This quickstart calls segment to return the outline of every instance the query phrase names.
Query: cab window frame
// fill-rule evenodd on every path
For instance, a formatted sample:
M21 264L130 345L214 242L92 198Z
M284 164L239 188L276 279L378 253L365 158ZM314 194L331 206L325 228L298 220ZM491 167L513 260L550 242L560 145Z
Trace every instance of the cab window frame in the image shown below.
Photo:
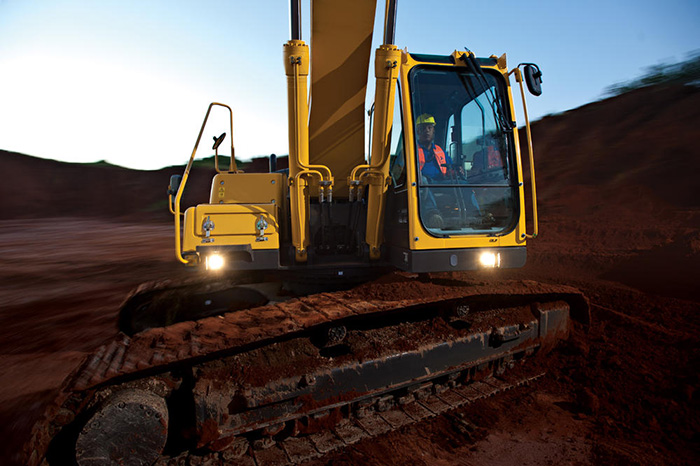
M515 145L513 131L500 130L507 145L503 159L507 169L505 183L496 184L484 183L469 183L467 179L464 183L424 183L422 178L418 156L418 141L415 125L412 129L414 136L414 157L419 219L425 231L433 237L464 237L476 235L501 236L511 233L517 226L520 215L520 198ZM423 206L423 192L435 188L451 188L479 190L493 188L511 192L507 197L503 197L504 202L509 203L509 221L492 232L483 230L465 231L466 227L444 233L436 233L434 228L427 227L423 217L429 207ZM449 154L449 145L452 144L449 123L451 118L454 122L453 126L459 124L460 128L454 128L459 149L455 152L461 156L460 162L463 167L468 155L463 152L463 113L465 108L486 92L488 88L484 88L482 93L469 100L460 103L457 99L454 105L445 112L438 114L431 113L436 119L434 142ZM419 114L428 113L433 109L416 107L421 103L417 93L421 90L416 84L418 73L426 70L444 73L462 73L469 77L474 77L473 73L461 68L427 64L422 64L413 67L409 72L408 81L409 102L414 120ZM501 102L501 108L507 121L513 120L509 100L509 87L506 79L499 71L483 68L483 72L494 79L487 79L487 84L492 86L497 97ZM471 90L466 89L467 95L471 94ZM481 131L485 132L486 124ZM487 132L480 137L486 137ZM490 116L484 113L484 117Z

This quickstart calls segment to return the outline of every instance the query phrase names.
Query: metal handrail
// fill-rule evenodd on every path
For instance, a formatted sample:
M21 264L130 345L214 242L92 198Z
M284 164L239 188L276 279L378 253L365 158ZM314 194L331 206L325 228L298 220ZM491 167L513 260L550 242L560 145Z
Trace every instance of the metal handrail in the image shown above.
M216 102L211 102L208 108L198 136L175 197L174 208L170 206L170 212L174 215L175 225L175 231L176 255L179 261L185 264L191 263L182 255L182 243L180 218L183 214L181 213L180 204L193 162L205 127L212 108L215 106L220 106L228 109L230 115L231 147L230 171L237 174L237 167L235 161L232 131L232 111L229 106ZM172 195L169 195L169 202L172 206ZM218 161L215 159L215 164L218 172Z
M538 235L538 219L537 206L536 187L533 149L530 125L528 116L522 75L520 69L516 67L509 74L515 74L516 80L519 84L522 100L524 114L526 125L526 130L530 170L530 177L532 201L533 225L533 233L529 235L526 231L524 234L526 238L536 238Z

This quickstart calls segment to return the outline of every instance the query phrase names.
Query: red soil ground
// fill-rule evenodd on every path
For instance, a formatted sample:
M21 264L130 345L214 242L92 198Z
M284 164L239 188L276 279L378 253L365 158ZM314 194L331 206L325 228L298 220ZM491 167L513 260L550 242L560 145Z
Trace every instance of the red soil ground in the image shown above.
M700 151L696 144L700 119L700 92L692 86L641 90L541 120L533 126L537 160L541 236L529 243L528 264L522 270L440 276L436 278L527 279L572 285L581 289L590 298L593 322L590 327L576 326L572 337L547 358L531 362L548 373L542 381L356 445L314 464L351 465L513 465L592 465L700 464L700 421L697 388L700 363L700 187ZM173 235L165 214L151 213L162 200L170 171L135 172L113 167L75 166L0 152L0 168L7 181L0 188L0 437L0 464L19 465L17 451L44 405L79 360L114 333L117 307L128 291L141 282L183 273L172 256Z

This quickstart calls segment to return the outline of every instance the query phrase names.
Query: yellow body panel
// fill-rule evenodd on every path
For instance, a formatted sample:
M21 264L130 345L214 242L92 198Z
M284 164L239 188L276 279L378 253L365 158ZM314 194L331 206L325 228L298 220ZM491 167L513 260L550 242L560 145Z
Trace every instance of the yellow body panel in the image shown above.
M408 197L409 249L414 250L428 250L439 249L526 246L525 228L526 224L522 169L517 131L513 130L517 165L517 177L519 186L520 214L516 228L509 234L497 237L486 235L455 236L448 238L438 238L428 233L423 227L419 217L418 200L418 190L416 176L419 171L416 163L414 130L404 131L405 139L407 181L409 188ZM403 51L401 64L400 83L402 89L409 89L408 76L410 71L413 67L424 63L414 60L409 53ZM403 124L405 128L413 128L413 122L415 118L412 114L410 96L408 92L402 92ZM510 111L514 115L510 84L505 67L505 57L498 61L505 68L483 66L483 68L494 69L505 76L508 88ZM428 63L433 66L443 66L451 67L455 65Z
M183 251L188 252L195 251L197 246L207 246L250 245L253 250L260 249L279 249L279 207L275 204L201 204L187 209L184 216ZM259 233L255 225L262 216L268 225L264 232L265 241L258 241ZM210 232L209 238L207 238L203 226L208 219L215 225Z
M276 204L282 206L285 199L285 190L286 176L280 173L219 173L213 178L210 196L210 204L228 204L232 203L241 204Z
M184 215L183 252L194 252L197 246L209 246L209 247L250 244L252 249L279 249L279 220L286 198L286 175L279 173L239 173L219 173L213 178L210 196L210 204L201 204L186 210ZM263 236L267 239L261 241L256 225L261 216L268 224ZM203 226L208 218L214 225L208 238Z

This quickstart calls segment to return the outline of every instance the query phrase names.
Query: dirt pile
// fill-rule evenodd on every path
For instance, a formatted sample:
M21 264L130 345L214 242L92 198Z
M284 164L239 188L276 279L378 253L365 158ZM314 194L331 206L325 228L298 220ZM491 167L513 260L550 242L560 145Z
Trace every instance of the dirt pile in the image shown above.
M593 272L596 276L667 296L700 300L700 291L695 284L700 272L700 255L697 244L700 227L700 186L696 174L700 172L700 148L695 141L700 120L700 89L695 86L672 85L641 89L538 121L532 127L535 144L541 238L530 243L529 260L566 274L566 268L572 267Z
M700 206L700 186L695 175L700 167L700 148L696 143L697 123L700 119L700 87L675 85L639 89L617 97L594 103L554 116L546 117L533 125L532 131L536 154L538 193L546 213L575 209L573 213L594 213L597 209L633 212L637 215L644 213L659 213L665 209L693 209ZM581 187L595 188L578 193Z

